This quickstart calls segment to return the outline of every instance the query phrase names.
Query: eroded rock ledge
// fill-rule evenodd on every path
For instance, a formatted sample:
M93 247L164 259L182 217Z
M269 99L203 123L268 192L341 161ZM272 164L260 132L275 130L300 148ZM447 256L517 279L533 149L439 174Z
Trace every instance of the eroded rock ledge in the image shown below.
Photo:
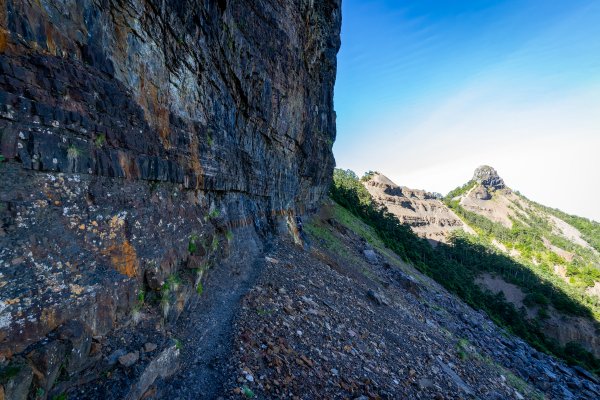
M4 160L0 165L0 353L3 365L26 365L19 373L33 369L33 383L29 389L51 390L58 375L83 369L88 364L69 355L82 344L132 321L131 314L138 304L141 289L159 296L170 279L179 281L167 297L166 323L175 319L197 287L205 270L242 248L259 252L263 238L294 215L313 210L328 189L334 161L331 149L335 136L333 94L341 17L340 0L253 1L61 0L0 0L0 152ZM77 335L60 335L67 321L78 321Z

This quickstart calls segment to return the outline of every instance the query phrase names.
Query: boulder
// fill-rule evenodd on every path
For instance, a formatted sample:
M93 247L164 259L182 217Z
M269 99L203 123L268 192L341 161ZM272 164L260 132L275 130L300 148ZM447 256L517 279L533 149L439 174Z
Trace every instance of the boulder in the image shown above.
M128 368L132 366L139 361L139 351L135 351L126 354L118 358L119 364L123 366L124 367Z
M126 397L127 400L135 400L140 399L143 395L158 377L166 378L172 374L177 370L179 356L180 352L176 345L174 344L164 350L154 359L148 364L138 380L132 385L130 390Z
M391 304L390 300L382 293L381 292L370 289L369 291L368 289L367 295L370 299L378 305L386 305L386 306Z
M377 255L374 250L368 249L366 250L364 250L363 253L367 261L372 264L378 264L378 259Z
M12 362L12 363L2 369L3 380L0 384L3 384L4 388L4 399L9 400L26 400L33 378L33 370L26 361L21 359Z
M69 349L66 343L58 340L52 340L46 344L40 345L26 355L34 372L34 385L39 388L42 388L45 392L49 392L61 372L61 369L65 367L65 363Z

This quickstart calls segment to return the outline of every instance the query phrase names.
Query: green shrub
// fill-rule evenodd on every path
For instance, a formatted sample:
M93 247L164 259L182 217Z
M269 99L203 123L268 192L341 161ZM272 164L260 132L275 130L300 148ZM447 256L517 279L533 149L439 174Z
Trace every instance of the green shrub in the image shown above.
M174 339L176 349L180 350L183 349L183 344L179 339L175 338Z
M71 160L77 159L80 156L81 152L75 145L70 145L67 150L67 158Z
M193 255L194 254L196 253L198 249L197 245L199 245L197 243L199 239L198 235L194 234L193 233L190 237L188 244L188 252Z
M453 190L448 193L445 197L445 199L450 200L467 193L469 191L478 184L477 183L476 181L471 180L464 185Z
M525 298L524 300L524 304L530 307L537 306L547 307L550 303L549 299L543 294L539 292L535 292L531 293L528 293Z
M106 137L104 134L100 134L95 138L94 143L97 148L101 148L106 142Z

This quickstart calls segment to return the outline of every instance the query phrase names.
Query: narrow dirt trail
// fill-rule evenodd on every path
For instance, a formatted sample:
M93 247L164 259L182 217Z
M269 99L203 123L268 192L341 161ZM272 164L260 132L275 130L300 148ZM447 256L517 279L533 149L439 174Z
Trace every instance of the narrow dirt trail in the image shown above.
M154 398L187 399L214 399L222 395L227 377L226 373L229 359L232 353L234 319L240 308L241 299L256 282L264 269L265 257L271 247L268 243L261 252L249 254L215 267L209 273L205 283L203 295L182 314L173 332L174 336L181 340L182 345L179 369L175 375L163 381L156 381L157 392Z

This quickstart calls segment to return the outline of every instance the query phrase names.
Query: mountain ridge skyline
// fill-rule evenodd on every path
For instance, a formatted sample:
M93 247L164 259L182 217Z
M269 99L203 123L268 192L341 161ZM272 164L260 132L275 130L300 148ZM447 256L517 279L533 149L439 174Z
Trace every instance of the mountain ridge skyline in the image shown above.
M398 185L417 190L422 190L431 193L439 193L444 196L455 188L467 183L472 179L473 171L482 166L489 166L499 171L498 174L506 183L508 187L518 192L523 196L530 200L538 202L547 206L575 216L582 217L600 223L600 210L596 213L583 210L564 201L558 202L553 200L552 196L542 195L545 199L538 198L539 191L534 190L530 191L526 188L519 187L512 184L512 174L508 177L492 163L481 163L473 166L469 175L468 172L462 180L449 181L442 187L429 187L417 182L419 175L430 175L433 171L433 167L427 169L418 174L413 175L409 174L403 176L409 176L410 179L404 179L402 174L391 172L376 168L363 170L359 170L342 166L336 167L342 169L349 169L356 172L358 176L362 176L370 171L375 173L375 171L388 178ZM440 169L440 173L444 173L443 169Z

